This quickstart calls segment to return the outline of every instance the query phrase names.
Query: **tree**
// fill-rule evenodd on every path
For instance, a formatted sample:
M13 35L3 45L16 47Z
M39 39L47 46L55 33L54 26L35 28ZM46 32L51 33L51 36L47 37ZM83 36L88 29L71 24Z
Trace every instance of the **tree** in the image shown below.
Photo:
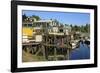
M71 23L70 27L72 28L73 27Z
M90 33L90 24L82 25L81 26L75 25L73 27L72 23L70 26L73 32L74 30L74 32L79 31L85 33Z
M67 24L65 24L65 26L70 26Z
M88 24L86 24L85 28L86 32L90 33L88 32L90 32L90 25Z
M37 20L40 20L41 18L39 16L33 15L31 16L33 17Z
M72 29L72 31L80 31L80 27L76 25L74 26L71 25Z
M86 24L86 25L83 26L83 24L80 28L81 32L90 33L90 24Z
M25 13L23 16L22 14L22 19L24 22L27 17Z

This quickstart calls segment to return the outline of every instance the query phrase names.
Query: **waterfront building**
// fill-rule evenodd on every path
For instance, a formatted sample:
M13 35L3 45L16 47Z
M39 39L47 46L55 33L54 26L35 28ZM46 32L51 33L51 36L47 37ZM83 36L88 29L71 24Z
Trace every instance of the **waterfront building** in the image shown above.
M67 26L60 23L56 20L51 19L49 20L36 20L35 18L29 17L26 19L25 18L25 22L24 20L22 24L23 26L23 37L27 37L28 38L23 38L23 40L24 40L28 41L26 40L33 38L31 39L36 41L34 42L39 42L37 41L42 42L42 39L43 34L47 34L60 35L69 35L69 32L71 32L71 27L67 25ZM37 39L38 37L39 39L39 40ZM41 41L39 41L40 39Z
M24 44L24 42L29 42L29 38L30 40L33 36L33 31L34 29L32 27L32 22L28 21L24 21L23 23L22 21L22 36L23 40L22 38Z
M71 27L68 25L64 25L63 29L65 34L68 35L69 35L69 34L71 31Z

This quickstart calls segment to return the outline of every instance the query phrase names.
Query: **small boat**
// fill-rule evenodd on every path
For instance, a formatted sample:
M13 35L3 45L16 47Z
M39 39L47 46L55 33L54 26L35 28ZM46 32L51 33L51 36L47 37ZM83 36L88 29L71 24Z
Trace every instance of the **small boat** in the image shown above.
M86 45L90 45L90 41L89 40L85 40L84 42Z
M72 43L72 49L76 48L76 43Z
M78 47L79 47L79 41L77 40L73 40L72 42L71 40L72 49L74 49Z

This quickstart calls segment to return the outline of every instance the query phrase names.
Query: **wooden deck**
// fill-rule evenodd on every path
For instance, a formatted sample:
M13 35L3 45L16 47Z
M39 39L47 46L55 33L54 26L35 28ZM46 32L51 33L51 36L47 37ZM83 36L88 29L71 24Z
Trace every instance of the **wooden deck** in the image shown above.
M41 43L35 42L24 43L22 44L24 49L27 49L27 52L31 52L33 54L37 56L41 54L42 57L43 55L43 59L45 59L47 61L52 60L57 61L55 60L59 60L59 58L62 58L64 60L68 60L69 58L70 52L72 49L72 47L70 43L71 39L69 35L68 36L66 35L53 35L49 34L51 35L46 34L48 35L43 35L43 39ZM58 51L60 48L61 54L58 54ZM51 52L52 52L52 55L48 54ZM53 51L48 50L50 49Z

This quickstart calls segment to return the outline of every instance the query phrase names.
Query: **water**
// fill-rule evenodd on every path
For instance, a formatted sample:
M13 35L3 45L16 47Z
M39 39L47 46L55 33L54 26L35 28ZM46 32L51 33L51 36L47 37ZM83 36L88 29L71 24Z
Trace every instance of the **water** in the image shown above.
M89 47L85 44L80 43L80 47L75 49L76 50L71 51L70 56L70 60L74 60L85 59L90 59L90 47Z

